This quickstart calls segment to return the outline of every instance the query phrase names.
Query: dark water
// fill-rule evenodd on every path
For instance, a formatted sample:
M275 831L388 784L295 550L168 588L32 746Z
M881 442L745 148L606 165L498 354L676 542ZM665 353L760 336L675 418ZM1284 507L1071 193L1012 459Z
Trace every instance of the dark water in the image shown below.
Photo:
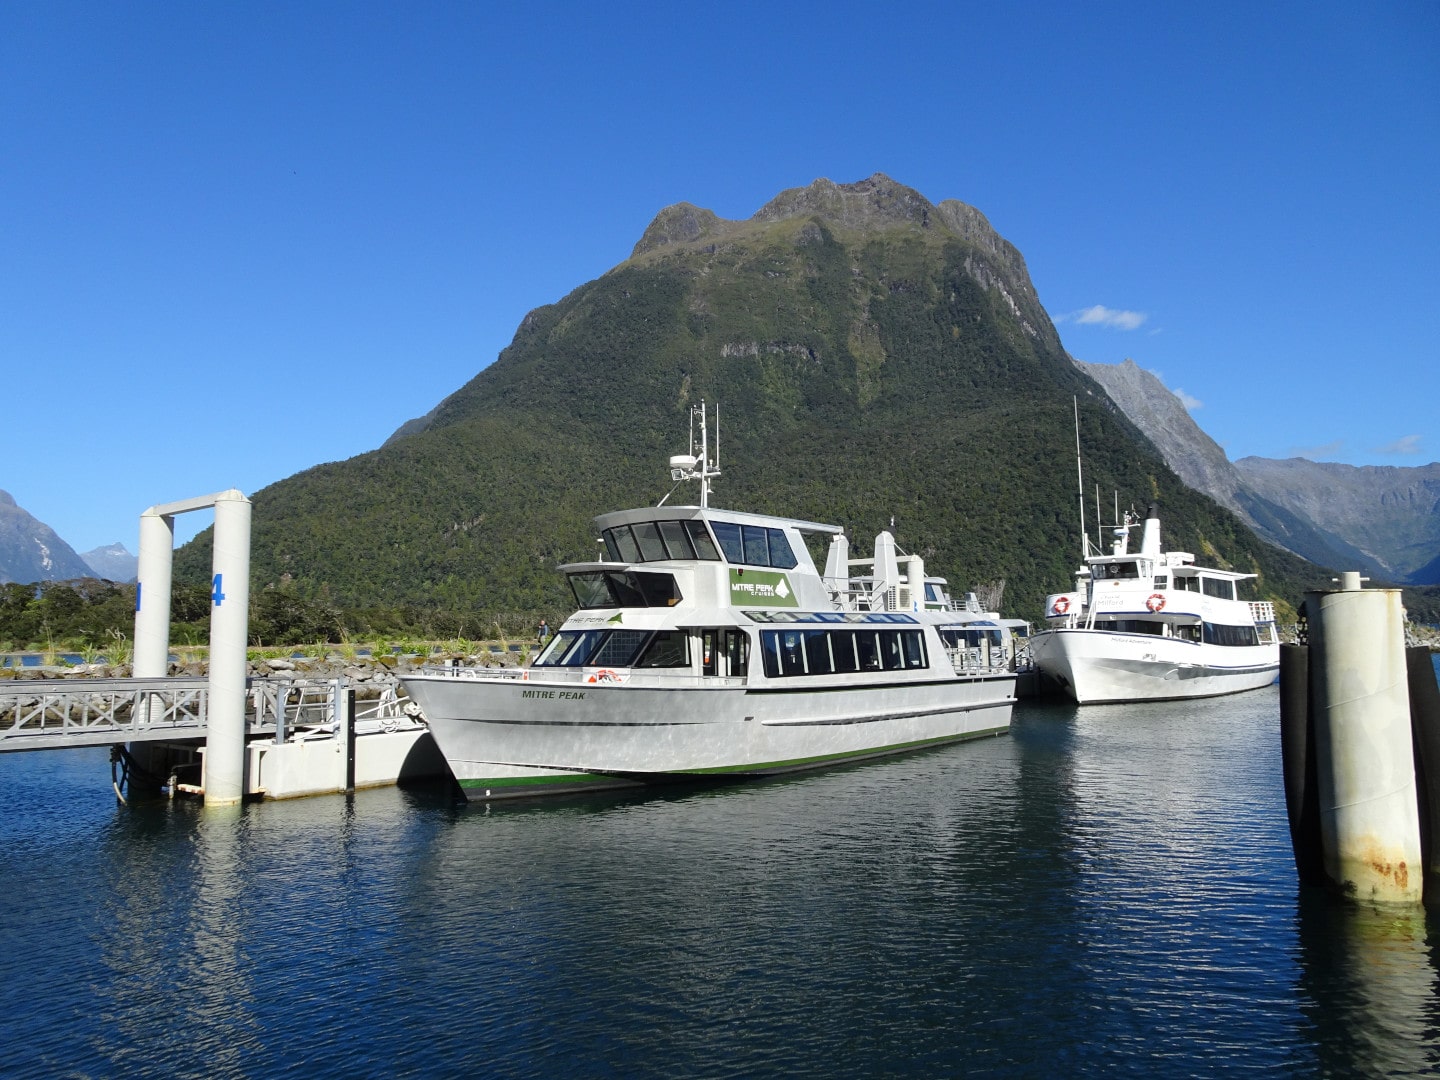
M1421 1076L1440 1070L1440 919L1353 907L1296 886L1279 767L1277 690L1200 703L1086 708L1024 706L1009 736L794 779L496 810L456 806L442 787L262 804L229 814L178 804L117 808L104 751L0 755L0 1074L7 1076L271 1077L1226 1076Z

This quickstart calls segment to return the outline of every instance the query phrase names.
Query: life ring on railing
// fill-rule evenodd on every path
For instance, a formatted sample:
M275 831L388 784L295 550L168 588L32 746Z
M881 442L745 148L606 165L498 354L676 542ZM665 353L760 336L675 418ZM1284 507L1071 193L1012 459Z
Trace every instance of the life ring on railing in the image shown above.
M1070 599L1066 596L1061 596L1056 599L1052 605L1052 614L1057 615L1063 615L1067 613L1070 607Z
M1154 593L1149 596L1146 601L1146 606L1149 611L1154 612L1158 612L1164 608L1166 601L1164 596L1158 593Z
M609 669L600 669L589 676L587 681L591 683L610 683L608 682L620 683L622 680L620 676L616 671Z

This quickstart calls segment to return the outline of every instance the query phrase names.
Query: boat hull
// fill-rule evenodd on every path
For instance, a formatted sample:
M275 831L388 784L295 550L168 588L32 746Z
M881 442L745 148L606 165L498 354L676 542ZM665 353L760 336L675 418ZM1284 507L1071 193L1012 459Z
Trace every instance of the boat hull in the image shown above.
M1062 693L1081 704L1198 698L1225 695L1269 686L1278 675L1279 645L1221 646L1147 635L1078 628L1047 630L1031 638L1030 653L1044 689Z
M680 688L623 684L582 684L568 679L468 677L465 673L404 676L405 689L421 708L438 745L467 798L482 800L585 791L708 777L755 777L804 770L1009 731L1014 701L1014 676L806 687L700 684Z

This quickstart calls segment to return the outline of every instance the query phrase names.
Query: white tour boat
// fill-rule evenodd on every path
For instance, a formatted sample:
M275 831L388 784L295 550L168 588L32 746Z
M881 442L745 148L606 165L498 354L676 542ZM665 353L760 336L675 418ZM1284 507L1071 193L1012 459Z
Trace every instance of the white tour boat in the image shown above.
M1081 704L1217 696L1271 685L1278 673L1279 645L1272 603L1240 600L1238 585L1256 575L1195 566L1192 553L1161 550L1159 517L1153 503L1145 519L1139 551L1129 551L1129 533L1138 523L1128 512L1117 526L1111 554L1087 554L1074 591L1048 596L1046 603L1047 627L1030 639L1029 652L1043 688L1060 691Z
M949 600L941 579L926 579L921 559L899 554L888 531L879 535L873 560L851 560L841 527L709 507L710 480L719 475L718 456L712 464L702 404L698 451L670 459L672 480L699 480L699 506L659 506L606 514L594 519L606 558L562 566L579 607L526 669L428 669L402 677L461 787L472 800L595 790L671 780L769 775L818 767L1008 731L1015 695L1012 637L1002 621ZM825 572L817 571L805 537L828 541Z

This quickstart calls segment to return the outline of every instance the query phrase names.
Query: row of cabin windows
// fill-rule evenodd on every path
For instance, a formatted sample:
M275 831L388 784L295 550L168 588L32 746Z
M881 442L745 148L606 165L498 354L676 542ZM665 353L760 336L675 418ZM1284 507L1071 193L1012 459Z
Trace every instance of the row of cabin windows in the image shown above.
M692 519L636 523L608 528L602 534L608 556L613 561L632 563L678 559L718 561L722 558L733 564L793 569L798 561L783 529L771 527L712 521L713 540L704 520Z
M1231 579L1189 576L1176 576L1174 587L1179 591L1202 592L1206 595L1220 599L1231 600L1237 599L1235 581Z
M1234 579L1187 575L1174 577L1174 588L1183 591L1200 592L1216 598L1233 600L1237 598ZM1095 580L1135 579L1139 577L1140 564L1134 561L1116 563L1104 563L1094 564L1092 572ZM1157 574L1154 580L1154 587L1158 589L1168 588L1168 577Z
M771 678L794 676L916 669L929 667L922 630L863 630L787 629L761 631L761 649L765 674Z
M538 667L689 668L691 664L690 635L688 631L656 631L620 629L565 630L555 635L533 664ZM748 674L749 640L745 632L732 628L700 630L702 671L708 675L720 674L723 659L725 673L736 677Z
M1249 646L1259 644L1258 632L1254 625L1232 625L1204 622L1200 624L1178 624L1173 626L1172 636L1186 640L1225 646ZM1099 628L1121 633L1163 635L1164 622L1159 620L1133 619L1116 619L1097 624Z

